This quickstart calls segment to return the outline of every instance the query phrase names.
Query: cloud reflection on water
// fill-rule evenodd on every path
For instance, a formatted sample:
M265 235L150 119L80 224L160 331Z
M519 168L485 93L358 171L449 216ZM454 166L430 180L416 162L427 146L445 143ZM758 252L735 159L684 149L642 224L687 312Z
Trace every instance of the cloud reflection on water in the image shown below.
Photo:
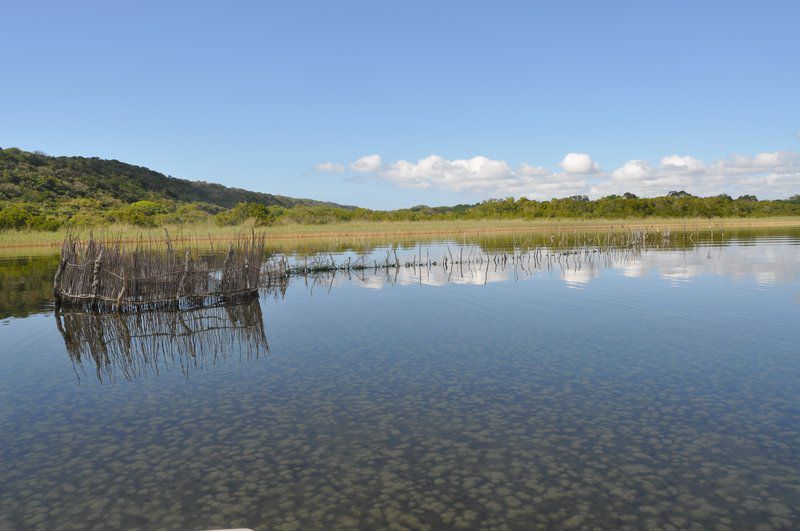
M398 269L367 271L356 274L339 273L321 283L330 287L348 284L375 290L394 285L417 285L433 287L448 285L480 285L528 278L546 274L557 276L570 288L582 289L603 276L611 274L633 279L656 277L676 286L694 281L701 276L723 277L733 281L750 281L762 287L795 282L800 278L800 245L793 241L779 241L764 245L742 245L735 243L722 246L699 246L692 249L654 249L606 260L595 259L591 264L584 260L578 267L574 263L568 266L554 262L531 271L509 260L504 266L489 264L451 267L446 270L440 265L429 267L402 267ZM386 251L376 251L376 256ZM401 262L406 258L401 255Z

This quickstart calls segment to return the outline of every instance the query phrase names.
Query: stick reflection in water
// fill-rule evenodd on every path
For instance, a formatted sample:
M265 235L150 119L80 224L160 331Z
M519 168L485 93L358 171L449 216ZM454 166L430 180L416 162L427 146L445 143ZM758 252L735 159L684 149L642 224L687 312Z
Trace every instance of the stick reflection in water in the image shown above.
M339 281L357 281L365 287L380 288L389 285L406 285L415 284L437 286L448 284L487 284L492 282L531 277L538 273L558 273L568 283L581 283L597 276L602 269L640 262L648 251L648 246L636 244L627 246L593 247L587 245L564 248L523 246L508 250L490 251L477 246L460 246L452 249L447 245L441 259L432 259L430 249L406 249L401 258L395 247L387 248L380 262L375 254L341 258L337 261L331 254L290 261L284 256L271 257L262 273L261 284L270 289L285 289L288 279L301 277L312 293L318 285L329 291Z
M126 314L103 314L95 312L69 311L56 311L56 321L79 381L86 373L86 365L94 365L96 376L102 382L112 382L119 377L132 380L159 374L163 371L178 369L188 378L191 372L204 371L236 355L239 362L248 362L267 354L268 348L261 309L257 299L243 304L215 306L185 311L157 311Z

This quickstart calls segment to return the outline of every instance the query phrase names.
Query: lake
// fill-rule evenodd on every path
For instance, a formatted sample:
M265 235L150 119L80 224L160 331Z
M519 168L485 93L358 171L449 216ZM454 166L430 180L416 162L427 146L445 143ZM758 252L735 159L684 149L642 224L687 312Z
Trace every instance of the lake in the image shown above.
M0 258L0 529L206 529L224 527L263 529L360 528L700 528L788 528L800 526L800 230L708 234L636 252L529 265L519 260L463 268L418 267L293 279L281 289L264 290L256 303L176 314L106 316L55 311L50 293L57 256ZM289 254L298 264L318 250L340 262L363 256L366 263L381 262L395 247L401 259L508 252L527 244L557 256L546 238L515 235L474 240L407 242L389 247L341 245Z

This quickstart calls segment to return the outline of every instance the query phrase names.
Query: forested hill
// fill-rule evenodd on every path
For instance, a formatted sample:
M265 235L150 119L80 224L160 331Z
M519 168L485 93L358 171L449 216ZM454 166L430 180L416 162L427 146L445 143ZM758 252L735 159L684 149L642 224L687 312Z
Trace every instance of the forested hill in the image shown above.
M39 152L33 153L14 148L0 149L0 201L16 201L32 203L51 203L80 198L117 201L129 203L145 200L202 203L228 209L242 202L257 203L267 206L342 206L308 199L298 199L228 187L218 184L174 178L150 169L113 160L80 157L50 156Z

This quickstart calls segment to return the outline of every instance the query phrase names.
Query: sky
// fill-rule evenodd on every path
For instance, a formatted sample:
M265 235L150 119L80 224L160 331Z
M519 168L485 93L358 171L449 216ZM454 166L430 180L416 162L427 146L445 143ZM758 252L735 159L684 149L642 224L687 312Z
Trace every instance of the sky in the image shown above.
M305 197L381 209L476 202L497 196L542 199L580 194L597 197L626 191L649 197L680 189L699 195L754 194L762 198L781 198L800 193L800 1L540 2L405 1L177 2L40 2L33 0L3 5L0 38L0 145L61 155L97 156L145 166L172 176L297 197Z

